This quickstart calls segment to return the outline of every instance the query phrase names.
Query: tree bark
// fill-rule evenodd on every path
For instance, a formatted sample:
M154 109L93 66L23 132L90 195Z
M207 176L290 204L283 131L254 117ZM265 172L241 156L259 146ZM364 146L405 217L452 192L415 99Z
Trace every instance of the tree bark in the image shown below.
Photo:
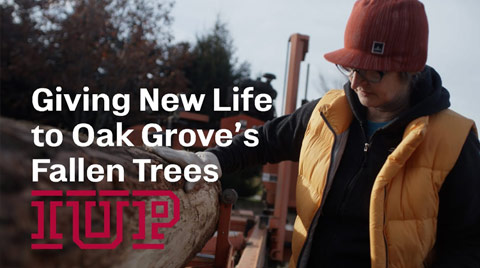
M0 266L5 267L172 267L183 267L203 246L215 231L218 220L218 213L220 187L219 183L203 183L187 194L183 189L184 183L183 177L179 182L171 183L164 179L163 172L159 170L156 183L150 181L150 166L161 164L165 167L167 163L146 148L136 147L111 147L105 148L94 145L83 148L79 147L73 142L71 133L63 130L63 142L58 148L46 147L40 148L34 145L31 130L38 126L32 123L0 118ZM52 182L49 176L51 172L49 167L54 164L61 164L65 166L69 177L69 161L72 157L76 159L83 158L85 163L84 172L90 164L99 164L106 170L107 165L120 164L124 169L124 182L119 182L119 172L113 172L113 182L107 182L105 177L101 182L92 183L85 178L85 182ZM111 235L107 238L85 238L85 201L108 201L112 204L110 225ZM81 249L73 240L73 208L66 205L68 201L80 201L79 231L81 239L90 243L110 243L119 235L116 231L116 218L115 201L128 201L128 206L123 208L123 240L115 249ZM151 239L152 223L170 221L173 217L173 200L165 196L133 196L131 192L139 190L167 190L175 194L180 201L180 219L173 227L158 229L164 235L164 239ZM31 205L31 201L43 201L45 205L45 239L34 239L30 236L37 232L38 213L37 208ZM52 201L61 201L63 205L57 208L56 229L63 235L63 239L51 239L50 234L50 210L48 205ZM133 234L139 233L139 207L132 206L134 201L146 201L145 224L146 228L145 239L134 239ZM97 203L92 210L92 231L102 233L104 226L103 211ZM151 201L168 201L168 218L158 218L152 217ZM51 159L50 163L42 166L50 170L39 174L38 182L32 182L32 159ZM138 164L132 163L132 159L152 159L151 164L146 164L145 175L145 182L139 182ZM31 249L31 243L60 243L63 249ZM32 190L62 190L62 196L33 196ZM129 196L99 196L99 190L125 190L129 192ZM72 190L95 190L96 196L67 196L66 192ZM135 243L164 244L164 249L132 249ZM75 173L79 174L77 165Z

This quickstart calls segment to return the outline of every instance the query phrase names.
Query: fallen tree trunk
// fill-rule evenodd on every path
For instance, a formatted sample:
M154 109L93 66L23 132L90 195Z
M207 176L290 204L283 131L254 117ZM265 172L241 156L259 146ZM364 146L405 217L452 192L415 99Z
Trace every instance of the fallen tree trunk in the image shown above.
M146 149L138 147L120 147L102 148L95 145L82 148L73 143L71 133L63 131L63 143L57 148L46 147L39 148L34 145L31 130L37 126L31 123L0 118L0 246L1 250L0 266L5 267L177 267L183 267L203 246L214 232L218 221L218 212L220 187L219 183L204 183L187 193L183 191L184 180L174 183L167 182L163 176L163 172L159 171L156 182L150 182L150 165L168 164L157 156ZM32 182L32 159L50 159L51 163L41 166L47 168L55 163L65 165L68 179L74 173L78 173L78 165L70 171L70 158L84 158L84 169L93 164L99 164L106 170L107 165L120 164L124 169L124 182L119 182L120 171L113 172L113 182L107 182L105 177L101 182L52 182L49 176L52 171L39 173L38 182ZM112 249L83 249L72 238L77 227L81 241L89 245L117 243L121 231L123 236L122 241ZM174 222L175 208L174 198L161 194L167 192L151 192L149 197L144 190L155 191L169 191L179 198L179 219L170 229L164 226L169 222ZM87 201L95 201L91 214L91 233L96 233L97 238L87 238L84 233L88 227L85 220ZM139 182L138 164L132 164L132 159L152 159L151 163L146 165L145 174L146 182ZM45 205L43 238L39 233L39 202ZM105 201L113 206L110 209L110 225L104 225L105 206L102 210L99 201ZM117 219L116 201L128 201L120 212L124 216ZM49 245L61 245L61 249L34 249L34 244ZM56 208L56 222L51 218L51 204L55 201L61 205ZM75 202L79 203L78 226L75 226ZM157 233L155 223L165 223L158 228L159 235L152 237L152 233ZM142 217L146 227L143 239L141 233ZM157 247L164 243L163 249L138 249L146 247ZM79 193L95 193L95 196L75 196ZM143 218L141 212L141 205L137 202L144 202L145 208ZM58 193L62 196L45 196L45 193ZM116 229L119 221L123 221L123 229ZM56 231L49 228L53 222L56 227ZM55 237L55 232L61 234L62 238ZM111 230L107 237L106 228ZM123 196L117 193L128 194Z

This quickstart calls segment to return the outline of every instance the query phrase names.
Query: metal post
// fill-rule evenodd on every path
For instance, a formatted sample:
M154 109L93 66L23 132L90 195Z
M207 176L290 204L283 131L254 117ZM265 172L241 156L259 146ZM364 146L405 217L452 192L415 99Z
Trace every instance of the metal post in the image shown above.
M283 261L285 234L286 216L287 218L289 195L290 180L294 170L298 169L298 164L288 161L286 161L279 164L278 180L276 190L273 228L276 228L274 235L270 256L275 260ZM296 110L297 97L300 69L300 63L304 60L306 52L308 51L309 36L298 34L293 34L290 38L291 46L286 99L285 114L290 114Z
M238 198L237 193L232 189L227 189L222 192L220 207L220 217L218 225L217 234L216 246L215 251L215 255L214 268L226 268L233 267L233 248L229 240L230 221L231 215L232 207Z

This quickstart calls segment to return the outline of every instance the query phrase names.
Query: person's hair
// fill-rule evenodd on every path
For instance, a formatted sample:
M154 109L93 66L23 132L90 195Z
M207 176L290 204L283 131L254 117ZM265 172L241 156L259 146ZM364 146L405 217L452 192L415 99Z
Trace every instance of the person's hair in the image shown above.
M413 73L409 72L400 72L400 78L404 80L404 81L408 81L408 85L410 92L410 104L413 105L415 104L422 99L422 96L427 93L425 92L419 92L419 89L417 83L419 82L420 78L420 72Z
M411 72L400 72L399 74L401 79L409 83L409 88L413 88L414 85L418 79L420 72L413 73Z

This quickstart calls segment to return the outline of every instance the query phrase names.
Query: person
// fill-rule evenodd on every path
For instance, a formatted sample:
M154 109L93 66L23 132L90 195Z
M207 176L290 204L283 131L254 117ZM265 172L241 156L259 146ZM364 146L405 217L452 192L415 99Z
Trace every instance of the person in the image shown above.
M416 0L360 0L355 3L345 31L344 48L325 54L325 58L336 65L349 78L343 90L332 90L320 99L306 104L293 113L273 119L258 129L259 145L253 148L245 147L241 135L235 137L231 146L223 148L217 147L198 153L168 151L172 159L188 155L203 163L214 163L220 167L219 171L226 173L259 163L275 163L285 160L299 161L299 173L296 186L297 216L294 226L290 267L480 267L480 146L474 122L450 110L449 93L443 86L439 75L431 66L426 66L428 39L428 24L423 4ZM162 155L164 149L158 148L157 152Z

